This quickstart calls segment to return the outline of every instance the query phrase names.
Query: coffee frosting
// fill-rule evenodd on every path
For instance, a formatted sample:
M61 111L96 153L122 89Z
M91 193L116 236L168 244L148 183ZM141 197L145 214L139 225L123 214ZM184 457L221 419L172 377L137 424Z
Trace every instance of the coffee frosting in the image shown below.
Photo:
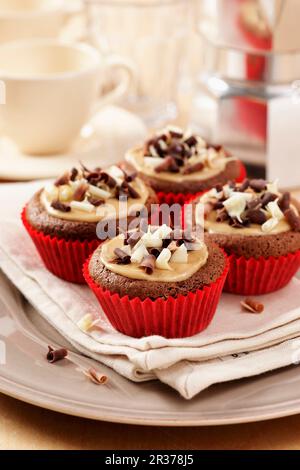
M207 232L213 234L237 234L247 236L255 235L278 234L293 230L288 219L285 215L286 211L291 210L299 217L299 211L290 201L290 197L289 193L280 193L277 186L277 182L273 183L269 183L263 180L246 180L241 184L226 185L220 188L214 188L200 197L199 202L205 205L205 216L204 227ZM201 223L197 218L198 211L196 211L196 223Z
M124 218L131 214L133 215L144 206L149 196L149 191L147 185L139 178L135 178L127 184L126 181L126 176L122 170L115 165L105 170L105 174L109 174L116 184L114 187L110 187L104 181L100 181L96 184L97 179L88 181L89 173L83 169L79 170L74 181L70 180L70 174L65 174L53 184L47 185L41 193L41 202L49 215L66 220L82 222L98 222L103 220L118 219ZM124 183L126 187L130 184L130 190L133 191L134 197L131 197L128 191L121 192L125 199L119 199L120 189ZM90 174L102 175L99 169L95 173L93 170ZM78 187L81 194L78 201ZM83 187L83 192L79 189ZM110 181L111 185L115 184Z
M168 261L170 254L165 257L165 261L161 261L161 267L157 267L159 259L159 255L156 259L154 269L150 275L142 268L143 261L149 254L151 250L149 240L145 240L146 247L141 239L136 245L137 248L124 244L125 238L124 234L102 243L100 255L101 261L107 269L115 273L132 279L143 280L149 280L159 282L176 282L183 281L189 278L207 263L208 251L204 242L197 241L197 250L188 251L186 259L180 255L176 257L178 262L173 262L172 259L176 250L185 251L180 246L171 252L171 259ZM137 250L142 250L146 250L141 257L134 262L130 262L127 264L118 263L118 258L115 253L116 249L125 250L129 257L133 257ZM160 253L165 250L172 251L167 248L161 248Z
M189 132L185 132L180 129L169 127L159 132L142 146L136 147L127 152L126 159L137 171L149 177L163 181L180 183L188 181L202 181L214 177L225 170L228 163L237 159L229 156L222 147L210 145L199 136L194 135ZM163 171L159 169L164 163L166 167ZM169 159L170 166L165 162Z

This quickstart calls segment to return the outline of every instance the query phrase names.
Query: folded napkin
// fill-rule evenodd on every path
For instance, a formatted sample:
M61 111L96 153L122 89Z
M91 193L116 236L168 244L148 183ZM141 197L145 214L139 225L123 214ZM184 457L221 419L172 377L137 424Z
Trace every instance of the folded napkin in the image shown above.
M114 330L108 322L97 301L87 287L67 283L55 277L44 268L33 244L18 219L22 206L36 188L36 184L3 185L0 189L0 198L8 201L6 207L1 210L0 233L0 266L5 274L53 327L58 331L80 352L107 365L129 379L139 381L158 379L174 388L185 398L190 398L212 384L254 375L297 362L300 345L300 307L298 296L300 280L295 279L284 289L274 294L262 296L261 300L265 307L265 313L256 315L242 312L240 305L241 297L225 294L223 295L214 320L204 332L191 338L179 339L171 339L155 336L138 339L128 337ZM88 313L99 319L97 325L87 332L81 330L77 323Z

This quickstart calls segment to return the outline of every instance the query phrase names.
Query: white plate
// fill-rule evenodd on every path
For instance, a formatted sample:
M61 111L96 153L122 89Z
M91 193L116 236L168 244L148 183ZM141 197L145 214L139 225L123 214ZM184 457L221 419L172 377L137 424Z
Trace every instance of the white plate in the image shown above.
M76 365L66 360L52 365L47 363L45 356L48 344L66 345L66 341L47 325L32 307L24 301L23 305L14 302L15 290L1 274L0 282L7 282L7 290L12 293L4 306L0 300L0 339L6 343L6 364L0 365L0 391L15 398L52 410L82 417L114 422L151 425L179 426L228 424L263 420L300 413L300 378L299 369L294 366L260 376L211 387L190 401L185 400L167 386L157 382L134 384L111 370L91 360L74 353L69 354L71 358L82 367L94 366L108 375L109 381L107 385L98 386L89 381Z

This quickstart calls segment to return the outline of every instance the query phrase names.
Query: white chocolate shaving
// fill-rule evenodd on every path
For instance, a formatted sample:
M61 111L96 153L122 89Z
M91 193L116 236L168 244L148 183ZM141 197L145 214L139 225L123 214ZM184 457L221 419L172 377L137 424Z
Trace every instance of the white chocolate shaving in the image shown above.
M114 165L112 166L106 170L107 173L114 178L118 180L119 179L124 179L124 174L123 172L118 166Z
M161 252L156 261L155 265L157 269L167 270L171 270L171 268L168 263L171 257L171 252L168 248L164 248Z
M144 157L144 162L145 166L149 167L154 168L160 165L163 161L161 158L149 157Z
M95 208L93 205L88 202L71 201L70 205L72 209L74 209L86 212L93 212Z
M150 145L149 149L150 153L153 157L159 158L159 154L158 153L153 145Z
M247 201L251 199L252 199L252 195L249 193L245 193L233 192L229 199L226 200L223 204L227 211L230 217L239 219L237 220L242 223L241 215L245 210Z
M89 189L88 190L91 195L97 197L97 198L106 199L110 198L112 196L110 192L107 191L92 185L89 185Z
M276 201L271 201L271 202L267 204L266 209L267 214L270 218L261 227L263 232L267 233L272 231L279 223L284 217L284 215L280 208L279 209L278 202Z
M183 243L172 255L170 262L177 263L187 263L188 261L188 254L186 246Z
M83 331L86 332L90 329L91 329L94 324L94 319L92 314L89 313L85 315L77 322L77 326Z
M50 201L56 200L58 197L58 187L52 184L49 184L45 186L45 193L47 197Z
M278 225L279 221L279 220L275 218L271 218L261 226L261 230L266 233L268 233L270 232Z
M279 191L278 186L279 181L277 178L276 180L270 183L267 183L267 191L272 193L275 194L279 195Z
M172 228L168 226L165 224L164 224L161 226L154 232L153 237L155 237L159 238L164 239L168 237L172 231Z
M131 262L134 263L140 264L142 262L143 258L149 254L144 244L142 242L138 248L134 250L133 254L131 256Z
M161 248L162 246L162 239L157 236L155 236L149 232L147 232L142 236L142 240L144 244L146 247Z
M70 186L64 185L59 188L59 199L61 202L65 202L71 199L73 192Z

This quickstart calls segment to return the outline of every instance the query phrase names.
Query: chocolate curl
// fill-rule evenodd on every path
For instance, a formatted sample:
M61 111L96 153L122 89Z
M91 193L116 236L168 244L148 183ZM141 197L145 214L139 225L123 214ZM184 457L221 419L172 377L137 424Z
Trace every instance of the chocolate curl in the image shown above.
M298 232L300 232L300 218L293 209L289 209L284 212L285 217L287 221L290 225L293 231Z
M133 199L137 199L141 196L139 194L128 182L124 181L121 186L121 188L125 190L125 192L128 192L128 195Z
M135 180L137 176L138 173L137 172L133 167L125 162L126 163L122 162L119 164L119 168L123 171L125 177L125 181L129 183Z
M59 186L68 184L70 180L70 176L69 172L66 172L56 180L54 184L55 186Z
M254 313L262 313L264 310L264 305L254 299L248 298L247 298L243 301L241 301L241 306L246 310L249 312Z
M155 172L159 173L162 172L166 171L175 172L179 172L179 168L176 163L173 157L171 156L167 156L163 161L161 164L156 167L155 168Z
M156 259L155 256L150 254L150 255L145 256L143 260L140 265L140 268L144 269L146 273L147 274L151 275L153 272L155 267L155 263Z
M259 209L251 209L253 210L248 210L246 213L246 217L248 218L250 222L254 224L263 225L267 220L265 213L261 210Z
M54 363L63 359L68 356L68 351L64 348L59 349L55 350L50 346L48 346L48 352L46 356L47 361L50 363Z
M64 212L66 213L71 211L71 207L68 205L58 201L53 201L51 205L52 208L59 211Z
M86 375L91 381L97 385L103 385L108 382L108 378L106 375L99 373L96 369L92 368L83 371L84 375Z
M193 147L197 145L197 141L196 137L192 135L193 136L191 136L184 141L184 143L190 147Z
M261 198L261 203L262 207L266 207L269 203L277 199L278 196L276 194L268 192L266 192Z
M117 182L112 176L105 172L102 172L100 176L100 181L103 181L108 187L112 189L116 187L117 183Z
M120 248L116 248L114 251L114 254L117 256L118 260L117 259L118 264L122 264L127 265L125 264L130 264L130 256L121 249Z
M224 209L218 210L217 213L216 221L219 222L224 222L228 220L229 218L229 216L225 208Z
M252 189L256 192L261 192L266 189L266 186L267 182L263 179L252 179L254 180L250 180L250 185L251 189Z
M238 189L238 192L244 192L249 188L250 184L250 183L249 179L245 179L242 183L237 189Z
M130 246L131 248L134 247L141 238L142 236L142 234L138 232L133 232L133 233L126 237L126 244Z
M70 179L71 181L75 181L76 178L78 174L78 171L75 167L71 169L70 175Z
M102 199L98 199L94 197L90 196L89 198L88 196L88 202L96 207L98 207L106 202Z
M160 254L160 250L156 248L151 248L147 250L150 252L149 253L155 257L155 259L156 257L157 259Z
M178 130L174 128L175 129L170 129L172 128L168 129L168 131L169 133L172 138L181 139L183 137L183 133L182 131L178 129Z
M78 201L83 201L85 197L86 192L88 188L88 185L86 184L82 184L76 189L73 196L73 200Z
M86 178L89 183L90 184L94 186L98 186L97 185L101 180L101 174L99 172L93 171L95 172L90 172L90 173L85 175Z
M184 175L192 174L193 173L203 170L204 166L205 165L201 162L199 162L192 165L187 166L183 172Z
M291 196L289 192L285 192L281 197L278 202L278 205L281 210L283 213L289 209L290 207L291 200Z

